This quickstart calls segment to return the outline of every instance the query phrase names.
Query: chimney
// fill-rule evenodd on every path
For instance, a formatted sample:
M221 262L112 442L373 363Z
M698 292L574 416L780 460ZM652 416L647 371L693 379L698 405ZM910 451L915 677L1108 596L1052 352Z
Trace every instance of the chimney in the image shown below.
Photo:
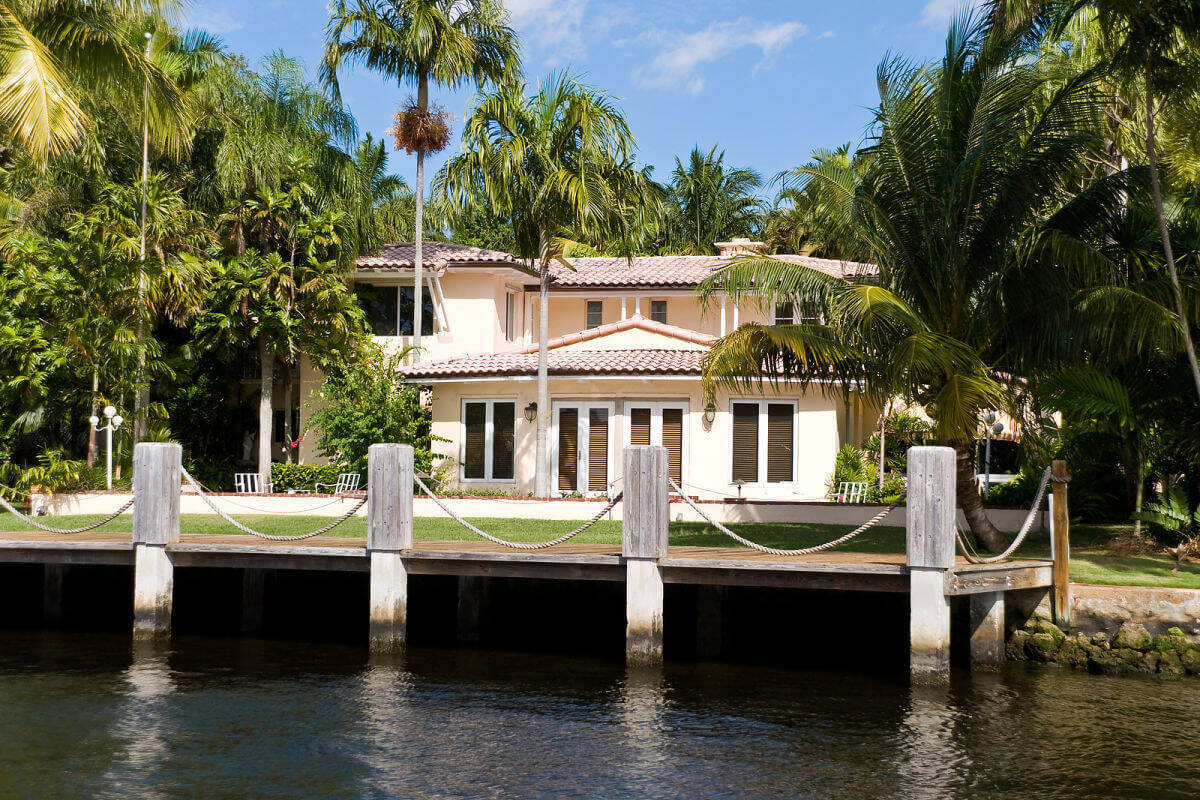
M765 246L764 242L753 241L748 238L742 237L735 237L727 242L717 242L713 244L718 248L720 257L730 257L743 254L761 254Z

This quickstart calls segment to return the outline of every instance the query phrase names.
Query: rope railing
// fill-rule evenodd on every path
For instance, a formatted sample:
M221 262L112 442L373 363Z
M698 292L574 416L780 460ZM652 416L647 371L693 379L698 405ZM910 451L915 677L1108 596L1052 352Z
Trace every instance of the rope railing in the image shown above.
M451 509L444 500L433 493L418 474L413 476L418 487L444 512L452 519L471 532L486 540L511 549L527 551L546 549L566 542L593 526L612 510L623 499L623 492L617 493L597 514L580 526L570 532L551 541L534 543L514 542L489 534L466 520Z
M1044 472L1027 516L1016 536L1006 549L1002 553L992 556L981 556L970 544L963 531L956 526L956 539L959 551L970 564L990 564L1009 559L1022 544L1030 532L1047 494L1046 490L1050 483L1069 483L1071 476L1057 477L1053 475L1051 470L1048 466Z
M111 522L133 506L134 502L132 498L108 516L94 523L77 528L63 529L53 527L40 523L35 519L19 511L0 493L0 506L9 512L36 528L49 533L68 535L78 534L88 532Z
M328 524L308 533L295 535L278 535L266 534L253 529L235 519L217 506L214 500L207 494L196 480L189 474L187 470L183 468L182 475L186 482L191 486L210 509L228 523L245 533L266 540L283 542L298 541L316 537L328 532L355 515L367 502L366 496L339 518Z
M668 478L670 485L692 509L706 521L722 533L743 545L763 553L781 556L798 556L814 554L833 548L854 538L877 524L903 502L904 495L862 525L838 538L822 544L805 548L789 549L774 548L756 543L737 534L727 527L714 519L699 506L692 498L685 494L678 484L672 479Z

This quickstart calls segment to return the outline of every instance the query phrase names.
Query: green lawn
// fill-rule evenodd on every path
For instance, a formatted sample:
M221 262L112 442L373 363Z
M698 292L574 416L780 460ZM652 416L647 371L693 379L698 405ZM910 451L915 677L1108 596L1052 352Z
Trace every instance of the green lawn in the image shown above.
M1110 538L1122 530L1122 526L1077 525L1072 528L1072 579L1079 582L1116 585L1200 588L1200 565L1186 562L1177 573L1172 573L1173 561L1164 556L1119 557L1108 552L1105 545ZM827 541L845 532L848 527L816 524L752 524L731 525L740 535L765 545L788 548L806 547ZM493 535L515 541L530 542L551 540L573 529L580 522L487 518L470 520ZM239 520L261 532L279 535L297 535L317 528L331 521L328 517L268 515L239 515ZM904 531L899 527L876 527L835 550L880 553L898 553L904 550ZM670 526L670 544L694 546L728 546L735 543L705 523L672 522ZM415 535L418 540L472 541L477 538L452 520L441 518L417 518ZM226 534L238 532L215 515L183 515L180 529L186 534ZM582 543L620 544L620 522L603 520L573 540ZM1049 538L1044 534L1032 534L1018 554L1033 558L1049 558ZM366 519L355 516L325 535L332 537L365 537ZM46 523L61 527L74 527L103 518L99 515L78 515L47 519ZM109 532L131 532L131 516L125 515L100 529ZM6 530L25 530L31 527L8 515L0 524Z

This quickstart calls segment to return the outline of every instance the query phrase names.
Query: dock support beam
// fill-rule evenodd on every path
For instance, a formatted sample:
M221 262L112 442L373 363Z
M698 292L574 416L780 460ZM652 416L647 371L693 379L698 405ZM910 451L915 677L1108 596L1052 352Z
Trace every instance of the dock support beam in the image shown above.
M43 581L43 624L50 626L56 626L62 624L63 614L63 601L65 577L68 566L64 564L45 564L43 568L44 572Z
M666 448L651 446L630 446L624 450L624 497L622 539L622 552L626 565L626 661L630 666L650 666L661 664L663 657L663 621L664 587L659 560L666 555L669 512L668 469Z
M134 579L134 614L133 637L137 642L169 637L170 632L173 596L173 564L166 546L180 541L180 505L182 448L179 444L142 442L135 445L133 461L133 487L135 503L133 513L133 538L135 554Z
M477 644L480 640L480 631L485 607L488 601L489 584L487 577L477 576L459 576L457 580L458 597L457 602L457 628L459 641L468 644Z
M697 610L696 653L702 658L719 658L724 646L726 610L728 587L722 586L702 586L697 586Z
M266 570L248 568L243 570L242 611L242 622L241 629L243 634L257 635L262 633L263 627L265 596Z
M1069 524L1068 483L1062 482L1069 478L1066 461L1054 460L1051 466L1052 477L1056 479L1051 485L1052 512L1051 525L1053 562L1052 571L1052 611L1055 625L1063 629L1071 628L1071 603Z
M908 450L908 470L906 560L910 575L910 675L918 682L939 681L948 678L950 663L950 599L946 594L949 572L953 568L955 555L954 540L956 505L955 469L957 456L952 448L920 446Z
M987 592L970 595L970 660L973 668L999 668L1003 664L1005 656L1005 601L1003 592Z
M368 523L367 546L370 557L370 588L369 633L370 651L377 653L397 652L404 649L406 641L408 586L407 566L400 552L412 547L414 458L412 446L400 444L375 444L370 446L368 456Z

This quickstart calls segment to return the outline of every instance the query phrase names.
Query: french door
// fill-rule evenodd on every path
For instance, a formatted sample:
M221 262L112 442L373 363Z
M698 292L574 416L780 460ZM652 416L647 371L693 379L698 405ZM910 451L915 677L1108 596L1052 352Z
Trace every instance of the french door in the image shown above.
M612 402L556 401L554 405L554 432L551 440L554 446L552 456L554 489L560 494L579 493L589 497L607 493L611 479L614 454L613 406Z
M665 447L668 453L668 467L670 478L682 487L683 483L687 449L687 418L688 406L687 402L667 402L629 401L625 403L626 441L631 445L653 445Z

